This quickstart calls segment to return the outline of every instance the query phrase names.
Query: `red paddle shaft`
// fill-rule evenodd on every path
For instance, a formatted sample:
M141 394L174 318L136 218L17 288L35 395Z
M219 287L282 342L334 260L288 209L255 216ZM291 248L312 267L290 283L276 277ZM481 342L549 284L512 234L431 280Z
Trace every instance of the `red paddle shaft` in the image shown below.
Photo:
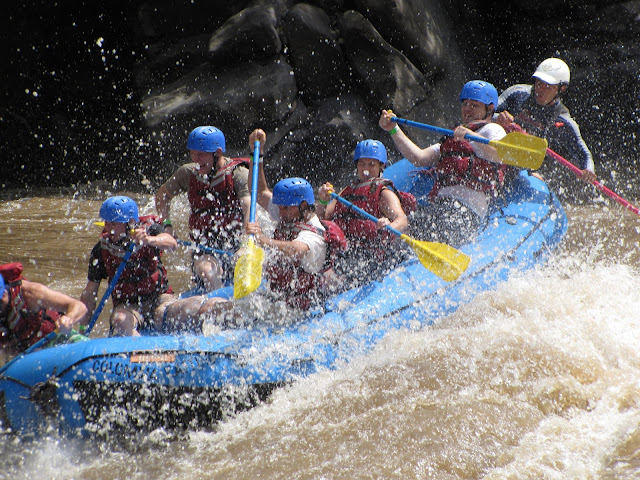
M612 191L599 182L595 180L589 183L591 183L597 188L611 198L615 200L629 210L639 216L640 216L640 209L639 209ZM581 170L555 152L550 149L547 149L547 154L578 175L581 175Z
M639 209L609 189L596 180L589 182L605 194L616 201L635 214L640 216L640 209ZM549 148L547 148L547 154L569 169L577 175L581 176L582 172L580 169ZM512 124L513 130L523 132L525 131L517 124Z

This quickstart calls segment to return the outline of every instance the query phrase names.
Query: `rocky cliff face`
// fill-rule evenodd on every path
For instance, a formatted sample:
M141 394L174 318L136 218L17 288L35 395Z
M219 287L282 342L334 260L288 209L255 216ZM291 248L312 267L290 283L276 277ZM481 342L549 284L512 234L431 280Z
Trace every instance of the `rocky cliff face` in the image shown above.
M289 175L307 176L310 180L339 182L352 170L351 154L358 139L380 138L397 154L377 123L380 109L391 108L401 116L437 126L452 127L459 117L458 92L467 79L482 78L493 82L500 91L514 83L526 83L538 62L550 56L560 56L572 67L573 81L565 100L582 129L584 137L594 153L599 176L631 195L639 196L634 177L626 174L637 170L640 105L640 1L629 2L493 2L430 0L330 0L301 3L286 1L162 1L90 3L81 8L34 2L14 9L3 27L9 58L6 67L2 123L2 184L6 187L53 185L106 181L117 188L155 187L186 158L185 143L188 132L197 125L210 124L224 130L230 155L248 155L247 135L256 126L266 130L268 137L267 169L272 180ZM439 140L432 134L411 130L410 135L424 146Z

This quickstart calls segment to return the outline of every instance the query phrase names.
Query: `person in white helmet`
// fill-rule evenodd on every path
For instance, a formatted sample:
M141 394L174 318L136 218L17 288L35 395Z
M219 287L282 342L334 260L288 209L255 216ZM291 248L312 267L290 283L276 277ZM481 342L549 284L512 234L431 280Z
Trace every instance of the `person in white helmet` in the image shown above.
M533 75L534 85L519 84L509 87L499 97L494 120L508 131L514 131L514 123L520 126L525 132L547 139L551 149L569 158L582 172L580 178L589 182L597 179L594 169L592 154L581 136L580 129L561 100L568 88L570 81L570 69L564 61L558 58L548 58L539 64Z

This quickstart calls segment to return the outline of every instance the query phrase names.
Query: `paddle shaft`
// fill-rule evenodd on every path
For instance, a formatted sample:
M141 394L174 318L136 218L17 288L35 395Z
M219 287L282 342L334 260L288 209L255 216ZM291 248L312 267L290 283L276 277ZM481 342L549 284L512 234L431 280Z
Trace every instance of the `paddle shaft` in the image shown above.
M256 246L254 240L254 235L250 234L245 244L246 250L240 255L234 269L234 299L242 298L257 289L261 282L262 274L262 263L264 258L264 254L263 250ZM252 162L252 174L249 217L249 223L254 223L256 215L256 208L258 189L259 165L260 143L257 139L254 144L254 150Z
M258 181L258 171L259 161L260 147L260 143L257 139L254 144L253 165L250 204L249 220L251 223L255 222L256 210L257 197Z
M90 321L85 330L84 335L88 337L96 322L107 300L115 286L119 278L126 267L129 259L133 253L135 245L132 241L125 253L119 266L114 276L108 286L98 306L94 312Z
M429 130L443 135L452 136L454 132L453 130L446 129L434 126L396 117L392 117L390 121L400 124L406 125L408 126L425 130ZM480 136L470 134L466 134L464 138L473 141L489 145L492 142L488 139Z
M197 245L191 242L183 240L177 240L178 244L196 249L200 250L206 253L212 254L216 254L233 255L234 252L216 249L201 245Z
M597 188L611 198L615 200L630 211L639 216L640 216L640 209L639 209L612 191L596 180L590 182ZM567 160L562 157L551 149L547 149L547 154L549 155L577 175L580 176L582 172L580 169Z
M334 192L331 192L330 194L332 198L333 198L347 206L375 223L377 223L379 219L373 215L358 207L345 199ZM398 236L402 236L402 232L394 228L389 225L384 226L396 235Z

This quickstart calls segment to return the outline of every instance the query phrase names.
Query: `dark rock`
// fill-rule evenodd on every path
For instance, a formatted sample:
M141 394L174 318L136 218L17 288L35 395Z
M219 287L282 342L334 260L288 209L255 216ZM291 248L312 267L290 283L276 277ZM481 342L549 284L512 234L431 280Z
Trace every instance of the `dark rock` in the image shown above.
M460 116L458 93L467 79L490 80L501 91L512 84L528 82L538 62L553 55L563 58L572 68L572 84L564 98L593 153L599 178L624 197L640 198L640 183L635 180L639 160L640 88L640 1L577 0L532 2L523 0L488 2L473 0L310 0L303 4L287 0L236 0L232 2L194 2L190 0L120 1L105 3L46 2L35 0L9 9L0 27L6 54L2 109L0 117L0 170L4 187L52 186L97 181L130 188L148 179L153 190L172 168L185 161L185 137L196 124L214 124L226 132L229 154L246 154L248 133L259 126L268 132L269 175L274 178L294 174L320 181L342 182L351 172L349 158L357 140L377 137L387 144L392 161L398 156L388 136L376 126L381 108L392 108L399 116L442 127L454 127ZM560 180L572 199L593 191L560 168L550 174ZM438 136L426 131L406 131L422 147L438 141Z
M439 1L399 0L391 2L387 0L356 0L355 9L371 23L383 38L406 56L413 65L420 70L422 75L430 79L446 74L449 61L455 48L451 42L451 25L445 14L441 14L441 5Z
M209 61L216 66L262 59L266 56L275 56L281 53L282 46L277 29L278 20L275 8L270 6L258 6L245 9L236 14L224 23L221 28L214 33L209 42L208 48L209 54Z
M215 31L228 19L249 6L254 0L237 0L225 2L197 2L186 0L154 0L140 2L130 20L132 29L146 41L177 42L186 37L190 37L202 33L209 33Z
M375 110L379 111L385 106L389 106L400 112L405 112L411 109L414 105L423 101L427 98L426 89L427 85L423 74L414 66L397 50L385 42L369 21L360 14L354 11L344 12L341 21L341 28L343 40L343 48L367 98L374 103Z
M302 176L316 184L321 182L330 181L338 186L353 170L352 156L356 143L360 140L377 136L379 128L373 126L369 119L376 115L368 103L360 97L352 94L346 94L339 97L326 98L306 121L293 130L271 153L274 165L278 166L270 176L274 180L290 176Z
M193 70L178 81L152 92L142 103L145 120L150 127L155 127L177 116L193 117L192 124L200 124L207 119L212 123L247 129L254 125L260 125L274 122L281 123L288 115L297 92L295 80L290 66L282 56L265 64L255 62L222 68L205 65Z
M287 42L287 56L294 70L301 98L308 104L312 105L325 98L339 95L345 91L350 83L349 76L349 68L345 60L344 55L338 44L339 39L331 25L331 21L327 13L321 9L308 4L297 4L286 13L283 20L283 29Z
M255 128L263 128L268 132L276 127L286 124L295 106L297 90L291 68L283 57L278 57L263 65L257 62L233 65L224 69L217 69L209 65L204 65L172 84L152 92L142 103L144 118L153 135L162 139L160 146L163 156L170 159L182 156L187 135L195 127L201 125L212 125L221 129L225 135L228 149L233 154L245 155L249 152L248 135ZM169 162L168 171L177 165Z
M209 66L214 70L235 64L253 61L262 61L266 58L279 55L283 47L276 28L277 20L274 7L252 7L238 12L228 19L214 32L181 38L168 46L163 42L150 48L150 59L140 65L137 80L142 91L176 81L183 75L189 75L191 70L200 68L204 65Z

